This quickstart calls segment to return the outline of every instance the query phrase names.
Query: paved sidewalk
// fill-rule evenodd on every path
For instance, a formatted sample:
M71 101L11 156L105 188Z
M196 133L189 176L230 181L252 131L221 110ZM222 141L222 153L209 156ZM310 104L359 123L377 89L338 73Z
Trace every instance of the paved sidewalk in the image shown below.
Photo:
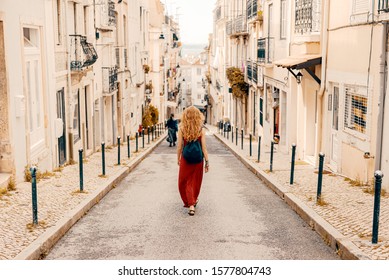
M241 139L239 135L237 146L235 135L233 144L230 135L228 139L218 132L217 126L206 126L209 130L235 154L244 164L261 178L281 197L314 229L320 234L326 243L336 250L343 259L362 259L389 260L389 195L381 197L379 232L379 241L376 245L371 243L372 235L372 228L374 196L364 192L365 186L352 186L351 182L343 177L329 172L323 176L322 191L322 198L325 205L317 205L316 199L318 175L317 170L311 165L302 161L297 161L295 167L294 184L290 186L290 171L291 155L277 151L278 145L275 145L275 151L273 161L273 172L270 172L270 147L261 143L261 149L260 162L257 161L258 141L252 142L252 157L249 156L249 139L244 139L243 151L241 147Z
M120 153L121 162L118 166L118 146L106 147L106 176L102 177L102 161L101 152L97 152L86 158L83 166L84 174L83 193L79 193L79 167L78 163L64 167L61 171L50 173L47 179L40 180L37 184L38 210L38 225L32 226L32 214L31 183L18 183L15 191L11 191L6 195L0 196L0 260L13 259L38 259L47 252L64 233L94 205L137 165L161 142L165 139L166 131L161 136L153 141L150 136L150 145L146 134L144 148L142 148L142 138L139 138L137 154L135 139L130 141L131 147L131 159L127 158L127 143L122 143Z

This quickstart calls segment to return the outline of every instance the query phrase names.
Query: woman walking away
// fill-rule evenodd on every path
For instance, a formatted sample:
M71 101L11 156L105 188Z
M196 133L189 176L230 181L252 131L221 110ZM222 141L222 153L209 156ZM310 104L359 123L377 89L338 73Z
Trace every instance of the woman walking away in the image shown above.
M206 145L205 132L202 127L203 121L203 116L200 111L200 110L193 106L191 106L184 110L178 134L178 139L177 156L179 168L179 175L178 182L180 195L185 207L189 207L189 215L193 216L195 212L195 206L197 204L203 177L203 170L205 167L205 172L208 172L209 168L208 154Z
M177 141L177 137L176 133L178 129L177 126L177 122L178 121L174 120L174 114L171 114L170 117L166 123L166 127L168 127L168 142L170 143L169 147L175 146L176 145L175 142Z

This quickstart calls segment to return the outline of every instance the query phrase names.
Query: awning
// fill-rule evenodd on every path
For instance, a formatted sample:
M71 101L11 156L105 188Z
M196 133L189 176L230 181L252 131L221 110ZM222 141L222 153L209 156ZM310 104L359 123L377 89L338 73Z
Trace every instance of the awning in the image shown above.
M298 56L292 56L272 62L277 66L280 67L287 68L292 75L297 79L297 74L292 71L293 69L297 70L304 69L311 75L314 80L320 84L321 82L320 80L310 68L312 66L318 65L322 63L322 59L321 55L302 55Z
M280 67L294 69L304 69L308 67L320 64L322 59L321 55L302 55L300 56L291 56L287 58L278 60L273 62L275 65Z

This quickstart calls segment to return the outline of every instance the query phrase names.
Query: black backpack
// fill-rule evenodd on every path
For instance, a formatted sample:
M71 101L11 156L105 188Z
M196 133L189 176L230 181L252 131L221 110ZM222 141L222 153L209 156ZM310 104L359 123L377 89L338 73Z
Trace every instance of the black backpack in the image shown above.
M201 145L199 141L197 140L193 140L195 141L191 141L187 142L183 149L183 156L187 162L191 164L195 164L199 163L203 161L203 154Z

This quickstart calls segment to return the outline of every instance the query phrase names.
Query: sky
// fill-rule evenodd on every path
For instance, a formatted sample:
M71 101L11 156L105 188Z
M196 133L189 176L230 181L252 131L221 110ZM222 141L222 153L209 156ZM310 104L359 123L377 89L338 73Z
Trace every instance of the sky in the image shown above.
M216 0L161 0L162 3L166 5L169 16L173 14L175 21L178 15L180 30L181 41L185 44L208 44L208 34L212 33L213 17L213 10L215 7Z

